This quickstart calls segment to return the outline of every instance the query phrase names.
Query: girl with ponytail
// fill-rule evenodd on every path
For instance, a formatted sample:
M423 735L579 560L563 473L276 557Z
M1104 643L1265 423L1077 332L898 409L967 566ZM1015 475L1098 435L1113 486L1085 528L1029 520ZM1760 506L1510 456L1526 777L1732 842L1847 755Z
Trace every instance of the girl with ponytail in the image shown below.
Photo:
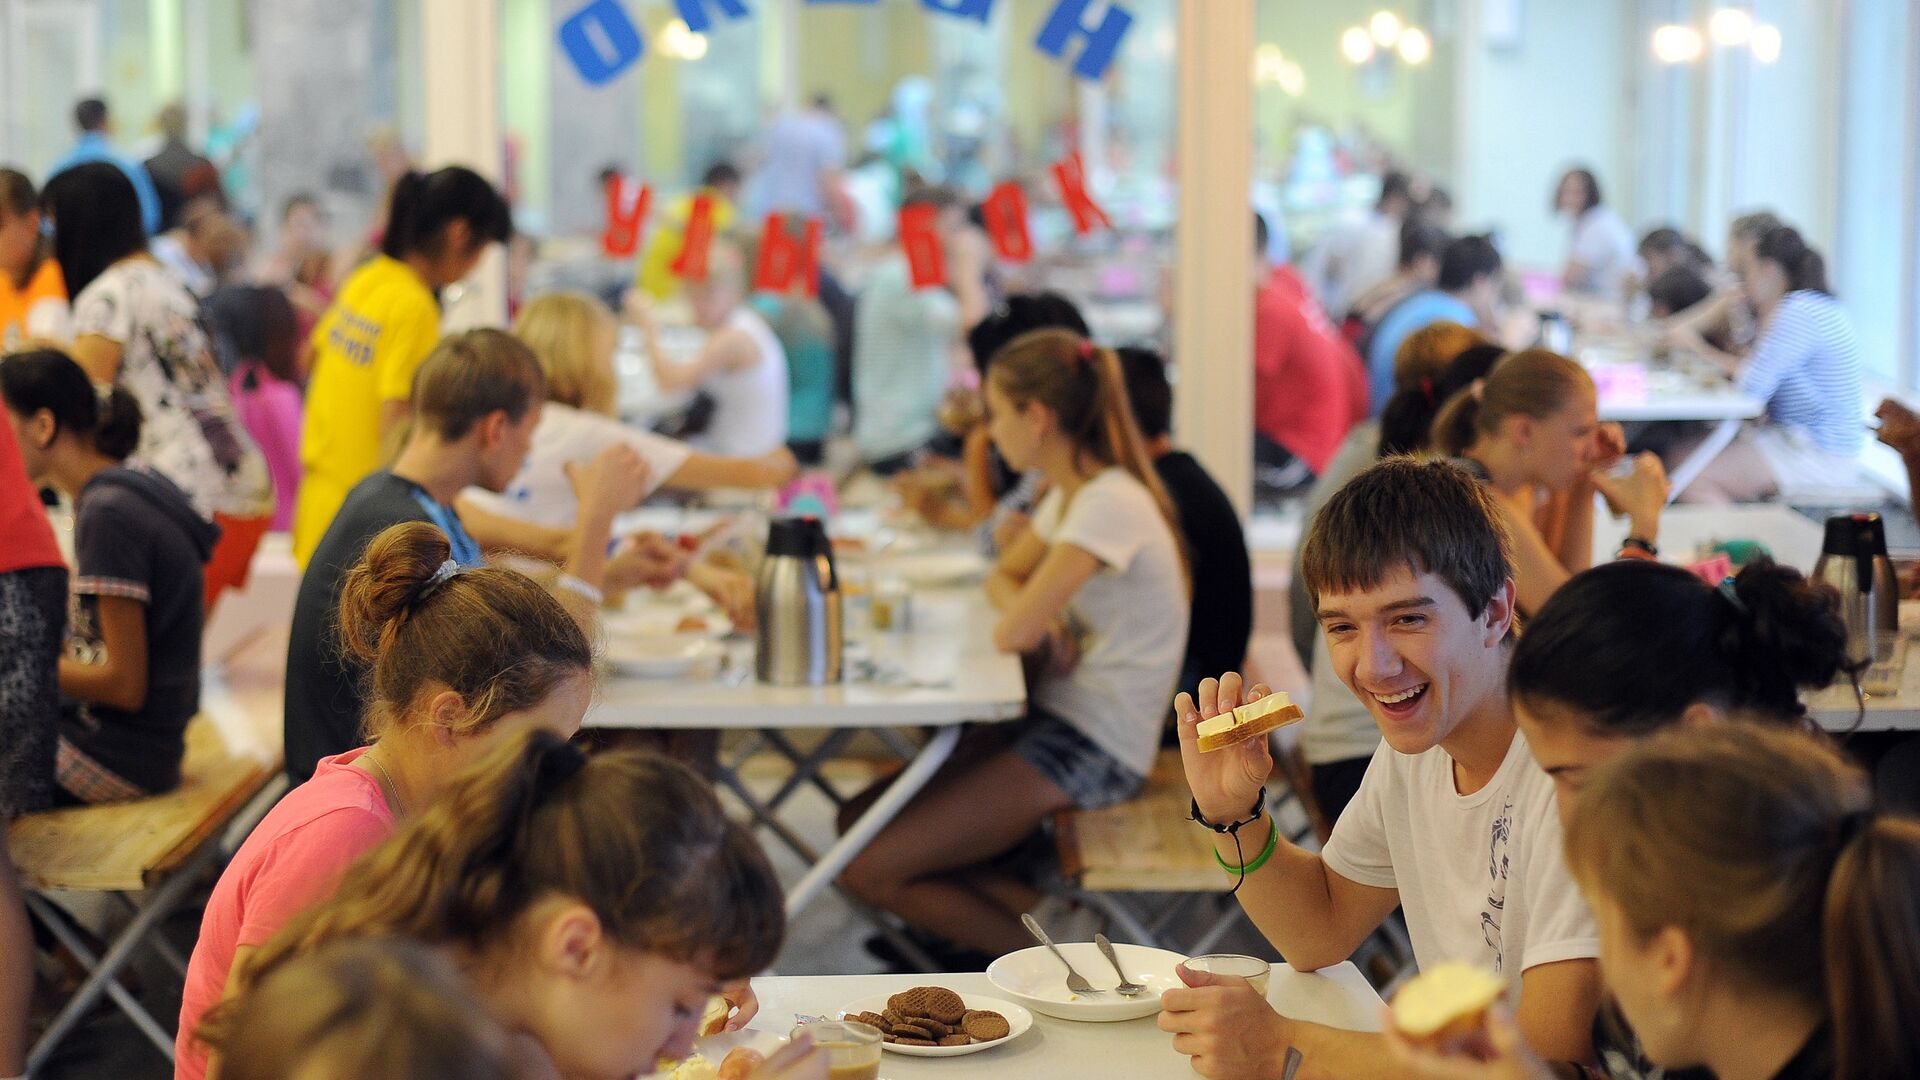
M1753 349L1744 359L1717 349L1694 336L1681 338L1677 343L1720 364L1746 394L1767 402L1766 418L1749 426L1682 495L1689 501L1719 504L1751 501L1784 491L1845 485L1857 471L1857 457L1865 441L1861 355L1851 321L1827 287L1824 259L1792 227L1777 225L1760 235L1742 272L1742 288L1759 316L1762 329Z
M1190 593L1176 519L1132 413L1121 367L1116 355L1067 330L1037 330L1016 338L992 357L984 380L989 436L1014 471L1040 470L1050 485L1028 528L1003 552L985 586L1001 617L993 633L997 648L1029 657L1029 719L1014 729L1013 745L980 745L914 801L848 868L842 879L861 898L970 951L955 963L1001 955L1027 940L1018 915L1039 898L1025 882L982 870L979 865L1012 848L1058 809L1102 807L1132 796L1150 770L1186 647Z
M333 303L320 318L310 340L310 369L300 453L304 472L295 508L293 553L304 567L353 485L380 467L401 424L410 414L414 375L441 337L440 292L473 272L489 245L508 242L512 235L511 211L504 197L486 180L466 167L450 166L429 174L407 171L394 182L381 250L347 277Z
M355 939L400 937L435 947L451 958L498 1021L538 1044L565 1080L624 1080L687 1052L721 981L743 978L772 964L784 936L785 914L779 881L752 834L725 815L709 784L687 768L655 754L622 750L587 758L554 732L536 730L499 746L391 839L353 864L330 899L295 916L235 977L234 998L198 1026L199 1036L221 1044L238 1036L239 1021L282 971L319 951ZM826 1075L824 1056L801 1040L767 1062L755 1080Z
M1592 495L1597 489L1616 513L1628 515L1632 526L1622 556L1650 558L1657 554L1658 520L1668 492L1664 469L1650 452L1637 455L1624 475L1611 468L1624 454L1625 441L1618 425L1598 422L1596 388L1584 369L1572 359L1541 349L1528 349L1500 359L1483 380L1477 380L1445 402L1433 422L1432 444L1488 485L1513 541L1514 574L1521 610L1536 613L1556 588L1592 562ZM1541 527L1541 508L1548 500L1564 500L1565 510L1552 534Z
M56 804L110 802L171 790L179 784L186 726L199 708L200 640L204 623L203 566L215 548L219 530L198 513L185 492L152 467L123 464L141 440L142 410L128 389L97 387L76 362L58 350L40 349L0 359L0 391L29 476L58 489L74 503L74 569L69 633L58 666L59 689L68 701L59 720L54 772Z
M348 571L340 600L339 633L346 650L370 666L366 735L372 744L320 760L312 778L292 791L257 826L229 864L211 895L188 970L176 1051L176 1077L197 1079L206 1073L206 1048L189 1038L201 1015L223 997L232 973L296 913L328 895L349 863L390 836L399 824L428 810L453 778L501 743L532 729L569 737L577 730L592 692L591 650L585 634L549 592L518 572L500 568L459 569L445 534L427 522L395 525L372 539L361 562Z

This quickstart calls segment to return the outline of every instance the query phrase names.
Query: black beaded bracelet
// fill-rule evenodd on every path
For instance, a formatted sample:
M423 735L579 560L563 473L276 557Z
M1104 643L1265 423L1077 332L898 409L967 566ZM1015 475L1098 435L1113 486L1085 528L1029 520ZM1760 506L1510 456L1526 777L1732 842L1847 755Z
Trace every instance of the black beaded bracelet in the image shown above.
M1225 824L1217 824L1208 820L1202 813L1197 804L1197 797L1191 800L1190 819L1217 833L1234 835L1242 828L1257 821L1263 816L1267 794L1263 785L1245 819Z
M1622 549L1629 548L1639 550L1652 557L1657 557L1659 553L1656 545L1650 541L1640 537L1630 535L1622 540L1621 545Z

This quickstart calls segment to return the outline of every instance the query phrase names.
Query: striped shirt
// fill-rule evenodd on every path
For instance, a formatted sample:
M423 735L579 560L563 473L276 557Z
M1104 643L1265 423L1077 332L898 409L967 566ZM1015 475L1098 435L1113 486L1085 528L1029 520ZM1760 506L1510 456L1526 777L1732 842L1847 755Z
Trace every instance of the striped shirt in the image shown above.
M1864 444L1865 422L1862 405L1862 368L1857 339L1846 314L1832 297L1814 290L1799 290L1786 295L1771 316L1737 378L1741 391L1766 401L1769 420L1805 430L1822 450L1841 455L1856 455Z

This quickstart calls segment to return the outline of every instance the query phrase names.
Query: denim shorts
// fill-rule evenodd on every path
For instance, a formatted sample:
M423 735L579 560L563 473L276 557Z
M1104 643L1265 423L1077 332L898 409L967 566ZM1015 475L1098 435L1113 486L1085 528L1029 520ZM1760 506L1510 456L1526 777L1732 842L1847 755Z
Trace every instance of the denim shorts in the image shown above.
M1100 748L1069 723L1050 714L1034 711L1015 740L1013 750L1070 798L1077 809L1090 810L1113 805L1133 797L1144 785L1145 779Z

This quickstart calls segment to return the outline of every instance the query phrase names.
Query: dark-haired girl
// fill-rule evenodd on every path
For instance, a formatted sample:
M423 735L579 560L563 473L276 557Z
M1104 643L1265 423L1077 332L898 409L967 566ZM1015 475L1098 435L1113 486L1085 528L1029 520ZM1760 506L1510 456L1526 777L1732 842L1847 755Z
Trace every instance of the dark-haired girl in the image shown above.
M322 315L311 337L306 419L301 436L302 480L294 518L294 556L304 566L352 487L380 466L389 439L409 415L413 376L441 337L440 291L471 274L490 243L503 243L512 236L511 212L503 196L486 180L465 167L450 166L428 174L407 172L395 182L381 250L347 278L332 306Z
M272 516L272 493L266 463L237 419L201 321L198 301L149 251L133 186L116 165L93 161L61 172L48 182L41 198L54 227L54 251L73 299L72 356L94 383L125 388L138 404L143 420L135 456L184 491L200 515L219 527L219 539L203 575L204 605L209 611L223 590L244 586L253 553Z
M55 771L56 801L97 803L132 798L178 786L186 725L198 709L201 632L204 618L202 565L213 549L218 532L171 481L150 467L122 464L140 442L141 410L127 390L115 388L103 400L80 367L62 352L42 350L10 355L0 362L0 389L29 474L65 493L75 504L75 563L67 647L58 667L61 693L73 703L61 716Z
M1742 276L1743 289L1759 315L1762 328L1752 351L1742 359L1716 349L1694 336L1683 339L1685 346L1722 364L1743 392L1766 402L1766 421L1747 429L1681 496L1689 502L1726 503L1748 501L1784 491L1844 484L1856 474L1858 455L1865 442L1861 357L1853 325L1828 288L1823 258L1790 226L1777 226L1760 236Z
M206 1049L190 1038L202 1014L222 998L230 975L295 914L328 895L348 863L389 837L398 824L427 810L455 776L511 736L538 728L568 738L577 730L591 694L591 650L585 634L549 592L519 573L499 568L458 569L447 536L429 523L395 524L371 541L361 562L348 572L340 599L339 633L345 648L371 667L367 729L371 745L321 759L311 779L293 790L255 828L222 875L209 901L187 974L176 1054L176 1077L197 1079L206 1073Z
M1598 917L1601 968L1622 1018L1638 1032L1649 1070L1733 1080L1894 1080L1920 1074L1920 929L1920 822L1876 811L1864 776L1824 740L1803 732L1719 725L1666 730L1599 767L1567 815L1567 863ZM1443 1058L1394 1039L1396 1058L1415 1076L1435 1080L1540 1080L1557 1075L1534 1056L1503 1012L1497 1010L1472 1057ZM1609 1060L1606 1073L1623 1075Z
M42 234L38 195L30 179L14 169L0 168L0 354L20 347L30 340L64 340L69 336L67 294L58 263L48 256Z
M294 918L235 977L236 1009L212 1015L204 1034L220 1041L232 1034L257 984L313 951L333 943L365 937L403 937L439 948L452 958L499 1023L537 1043L563 1080L626 1080L689 1051L710 998L726 980L739 980L771 964L785 935L785 916L779 883L761 848L744 827L728 819L708 783L689 769L658 755L623 750L586 758L554 733L537 731L498 747L392 838L349 869L332 898ZM802 1037L752 1072L750 1080L826 1080L826 1056Z

